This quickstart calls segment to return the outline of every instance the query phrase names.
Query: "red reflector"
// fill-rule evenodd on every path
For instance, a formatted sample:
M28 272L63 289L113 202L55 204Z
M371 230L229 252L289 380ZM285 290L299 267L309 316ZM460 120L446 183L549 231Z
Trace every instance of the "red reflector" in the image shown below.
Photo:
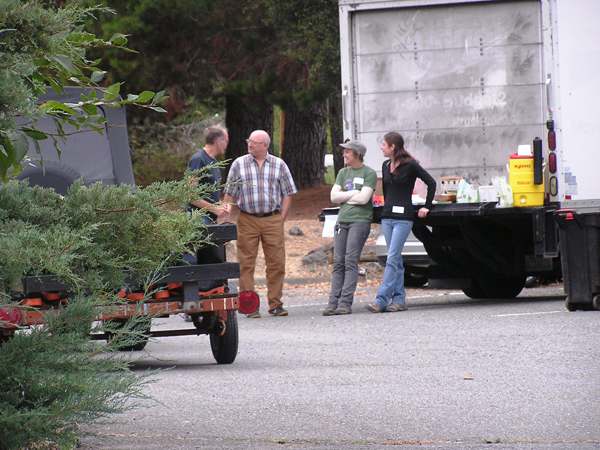
M555 152L549 154L549 170L552 174L556 173L557 169L557 157Z
M556 135L555 131L548 131L548 148L551 150L555 150L556 148Z
M239 294L239 311L245 314L249 314L254 313L258 309L260 300L259 296L256 292L252 291L244 291Z
M573 214L571 213L567 213L565 216L565 220L573 220L574 218Z
M0 310L0 328L13 328L20 323L21 317L21 313L19 308L13 307L2 307Z

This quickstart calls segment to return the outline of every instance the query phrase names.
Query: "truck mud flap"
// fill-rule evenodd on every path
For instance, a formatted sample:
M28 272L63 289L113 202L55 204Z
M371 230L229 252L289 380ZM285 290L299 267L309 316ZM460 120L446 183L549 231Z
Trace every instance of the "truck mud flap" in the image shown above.
M566 306L569 311L579 310L589 310L593 309L600 310L600 261L598 257L600 253L600 212L582 214L572 210L558 210L553 214L559 228L561 260L564 277L564 287L567 297Z

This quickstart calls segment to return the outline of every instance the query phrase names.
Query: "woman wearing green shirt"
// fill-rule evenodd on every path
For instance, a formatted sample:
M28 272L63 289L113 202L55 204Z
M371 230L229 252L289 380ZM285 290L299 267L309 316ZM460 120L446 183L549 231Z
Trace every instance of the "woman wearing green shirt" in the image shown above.
M366 147L359 141L353 140L340 145L344 150L344 159L347 167L343 168L338 174L330 195L332 202L341 204L334 235L334 263L331 288L328 305L322 314L325 316L351 314L354 295L358 279L358 264L363 247L369 235L373 214L372 196L376 186L377 180L376 172L363 164Z

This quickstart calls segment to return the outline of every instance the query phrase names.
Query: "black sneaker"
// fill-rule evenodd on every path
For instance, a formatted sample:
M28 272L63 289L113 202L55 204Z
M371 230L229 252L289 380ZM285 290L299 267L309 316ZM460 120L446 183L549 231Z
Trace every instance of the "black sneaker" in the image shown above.
M281 307L279 307L269 313L275 316L286 316L289 314L287 310L286 310Z

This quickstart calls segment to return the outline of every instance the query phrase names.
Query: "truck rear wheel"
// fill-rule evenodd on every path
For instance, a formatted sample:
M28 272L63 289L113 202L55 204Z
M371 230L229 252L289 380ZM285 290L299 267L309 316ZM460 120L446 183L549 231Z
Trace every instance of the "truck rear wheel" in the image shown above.
M213 355L218 364L229 364L233 363L237 355L238 349L238 329L237 316L235 311L229 310L227 313L227 320L224 325L220 323L216 330L210 333L210 342Z
M518 296L525 285L525 278L521 277L498 278L479 277L481 278L472 278L471 288L463 288L463 292L469 297L475 299L489 299L514 298Z
M418 274L414 274L405 272L405 276L404 283L406 287L423 287L428 281L428 280L427 276L420 275Z

